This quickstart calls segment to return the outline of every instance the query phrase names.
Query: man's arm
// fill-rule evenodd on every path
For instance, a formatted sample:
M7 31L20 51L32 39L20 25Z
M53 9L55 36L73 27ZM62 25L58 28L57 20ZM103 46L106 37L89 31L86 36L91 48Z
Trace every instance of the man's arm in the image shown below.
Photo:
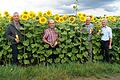
M113 48L112 47L112 38L110 38L109 41L109 49Z
M109 41L109 49L113 48L112 47L112 29L110 29L109 38L110 36Z
M43 39L43 43L44 42L50 45L50 46L53 45L46 40L48 36L48 33L45 29L44 33L42 41Z
M8 28L7 28L5 33L7 38L10 40L14 40L16 39L12 36L11 35L11 30L10 32L11 28L10 30L10 25L8 25Z

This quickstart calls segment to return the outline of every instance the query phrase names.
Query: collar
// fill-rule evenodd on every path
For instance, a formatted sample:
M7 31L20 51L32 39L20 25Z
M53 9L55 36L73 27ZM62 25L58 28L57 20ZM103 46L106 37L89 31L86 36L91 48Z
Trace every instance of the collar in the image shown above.
M50 28L49 26L49 29L54 30L56 29L54 28Z
M102 28L107 28L107 26L102 26Z
M19 25L19 22L13 21L13 22L15 25Z

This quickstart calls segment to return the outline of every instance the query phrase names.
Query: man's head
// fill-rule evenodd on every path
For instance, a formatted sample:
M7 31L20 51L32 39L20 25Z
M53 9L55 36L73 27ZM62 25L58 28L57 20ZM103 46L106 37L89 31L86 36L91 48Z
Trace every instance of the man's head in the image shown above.
M89 25L91 21L91 19L92 18L88 17L86 19L86 25Z
M55 21L51 19L48 21L48 25L50 28L54 28L55 26Z
M103 19L102 21L102 25L104 28L107 24L107 19Z
M13 15L13 20L17 22L19 21L19 13L17 12L16 11Z

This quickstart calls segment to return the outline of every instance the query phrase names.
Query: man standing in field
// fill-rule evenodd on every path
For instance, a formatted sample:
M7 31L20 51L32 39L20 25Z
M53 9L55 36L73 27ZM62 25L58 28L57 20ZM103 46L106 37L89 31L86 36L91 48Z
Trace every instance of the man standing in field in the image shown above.
M48 28L44 30L43 41L44 42L49 45L49 49L50 49L54 50L58 44L58 35L60 35L56 32L55 28L55 24L54 19L53 21L52 19L48 21ZM52 55L51 55L47 58L52 58L52 62L54 63L54 59L58 56L56 54L52 53Z
M89 17L87 17L86 21L83 26L84 26L83 31L83 33L86 29L88 32L88 37L89 47L90 47L88 51L90 58L91 62L93 58L92 49L92 43L91 42L92 38L91 40L92 36L93 28L93 24L91 22L91 18Z
M22 35L20 31L20 28L24 27L22 26L24 25L20 24L19 20L19 16L18 12L15 12L13 15L13 19L8 25L6 31L6 37L11 41L12 53L12 60L13 58L12 64L15 64L15 66L18 62L18 58L17 60L18 56L18 48L17 47L20 42L22 38Z
M101 35L102 33L101 42L101 53L103 56L103 61L106 62L110 62L110 58L109 49L113 48L112 47L112 29L111 28L107 26L107 19L103 19L102 22Z

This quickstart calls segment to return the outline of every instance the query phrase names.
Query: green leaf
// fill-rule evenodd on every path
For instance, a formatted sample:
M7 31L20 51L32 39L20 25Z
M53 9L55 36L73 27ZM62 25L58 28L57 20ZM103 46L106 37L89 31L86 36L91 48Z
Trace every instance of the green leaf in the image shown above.
M29 41L27 40L22 42L24 43L23 44L24 46L28 46L29 45Z
M24 64L30 64L29 60L24 60Z
M26 35L28 38L32 38L32 34L31 33L27 33Z
M82 59L82 55L81 54L77 54L77 58L78 58Z
M44 47L45 48L49 48L49 45L45 44Z
M59 56L60 58L64 58L64 54L60 54Z
M70 58L72 55L71 51L70 53L67 53L67 54Z
M55 63L60 63L60 58L56 58L55 61Z
M78 49L74 48L72 48L72 53L78 53Z

